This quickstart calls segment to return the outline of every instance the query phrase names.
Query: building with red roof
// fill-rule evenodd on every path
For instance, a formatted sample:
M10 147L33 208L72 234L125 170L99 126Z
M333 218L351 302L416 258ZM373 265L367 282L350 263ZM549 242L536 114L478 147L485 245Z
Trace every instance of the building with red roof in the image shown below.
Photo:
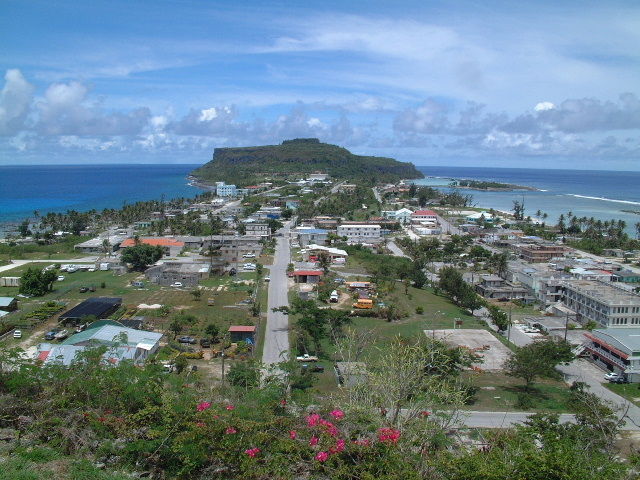
M320 279L323 274L322 270L299 270L292 272L291 277L293 277L296 283L319 283Z
M238 325L231 325L228 330L230 337L230 342L235 342L244 341L249 344L254 344L255 340L256 326Z

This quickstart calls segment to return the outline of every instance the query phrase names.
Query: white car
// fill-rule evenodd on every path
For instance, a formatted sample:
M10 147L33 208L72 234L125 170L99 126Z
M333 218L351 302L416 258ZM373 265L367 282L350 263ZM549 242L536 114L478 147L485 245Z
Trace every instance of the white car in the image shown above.
M60 274L57 278L58 281L62 281L65 280L65 276L61 275Z
M264 276L264 281L269 282L270 280L270 276L266 276L265 278Z
M604 379L609 381L617 379L620 375L618 373L612 372L610 372L604 375Z
M22 337L22 333L21 330L14 330L13 334L13 338L20 338Z
M183 287L183 284L180 282L175 282L170 286L172 287L179 288Z
M253 253L247 253L243 255L243 258L255 258L256 255Z

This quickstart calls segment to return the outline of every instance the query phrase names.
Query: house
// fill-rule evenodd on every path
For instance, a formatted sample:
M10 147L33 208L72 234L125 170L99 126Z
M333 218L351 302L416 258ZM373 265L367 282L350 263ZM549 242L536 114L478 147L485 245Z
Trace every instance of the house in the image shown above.
M211 259L207 259L210 263L186 261L166 261L159 265L152 266L145 271L145 277L152 282L162 286L170 286L177 282L182 284L185 287L194 287L198 285L201 280L209 277L212 266L212 260L217 270L222 270L224 262L219 258L214 257Z
M291 275L296 283L319 283L320 279L323 274L323 272L319 270L298 270L291 273Z
M327 254L332 262L339 263L345 263L348 256L348 253L344 250L341 249L314 244L309 244L302 252L304 261L317 261L317 257L323 252Z
M417 210L411 214L411 222L431 221L436 222L438 217L436 212L432 210Z
M110 235L112 236L98 237L74 245L74 250L79 252L86 253L100 254L105 253L110 254L116 252L121 247L121 243L128 237L125 235Z
M322 245L326 244L328 236L328 231L324 229L302 226L296 227L293 231L293 235L297 238L298 242L301 247L304 247L311 244Z
M184 242L171 237L141 237L137 239L139 243L154 246L160 246L163 250L165 256L177 256L185 246ZM120 248L128 248L136 245L136 240L133 238L128 238L120 244Z
M629 270L620 270L613 273L612 281L618 282L631 283L640 283L640 274Z
M593 361L608 370L625 376L629 382L636 383L640 383L640 328L632 329L617 329L595 330L589 333L584 334L588 341L584 344L586 351L590 353Z
M256 326L239 326L231 325L228 330L231 342L236 342L243 341L251 345L255 344L255 340Z
M137 365L142 365L148 357L158 350L163 334L149 331L128 328L116 321L95 321L85 331L72 335L61 344L57 345L46 343L40 344L35 357L45 364L54 363L59 363L66 366L70 365L79 353L83 352L89 347L106 345L107 349L102 358L105 363L116 365L121 361L128 360Z
M118 310L122 304L122 298L118 297L90 297L61 315L58 320L62 325L80 325L85 317L90 316L100 319L104 319Z
M237 190L236 185L232 184L228 185L223 182L216 182L216 195L219 197L235 197L237 194Z
M324 182L329 179L329 174L325 173L312 173L314 174L309 174L308 179L308 181L313 182Z
M18 302L16 298L12 297L0 297L0 309L1 311L10 312L17 310L18 306Z
M469 223L481 223L484 219L484 222L492 223L497 220L497 217L486 211L477 212L467 215L465 221Z
M337 229L337 236L346 237L348 244L359 244L357 243L373 244L381 242L381 225L354 224L342 224Z

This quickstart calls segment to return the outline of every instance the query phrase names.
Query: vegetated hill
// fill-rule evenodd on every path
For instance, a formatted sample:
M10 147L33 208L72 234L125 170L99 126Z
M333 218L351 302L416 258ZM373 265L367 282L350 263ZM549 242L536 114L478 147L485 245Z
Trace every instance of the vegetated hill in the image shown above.
M370 183L397 181L403 179L422 178L424 175L416 169L412 163L400 162L391 158L370 156L361 156L353 154L346 149L338 146L319 142L317 138L286 140L279 145L233 148L215 148L212 161L193 171L192 175L205 182L223 181L243 186L261 182L267 178L276 179L296 179L305 174L317 172L328 173L333 179L354 180Z

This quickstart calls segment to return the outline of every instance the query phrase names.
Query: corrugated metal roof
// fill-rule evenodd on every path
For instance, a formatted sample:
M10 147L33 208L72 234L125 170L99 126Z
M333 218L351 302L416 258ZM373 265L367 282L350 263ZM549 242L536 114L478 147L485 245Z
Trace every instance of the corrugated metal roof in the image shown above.
M230 326L228 330L230 332L255 332L256 328L255 326Z
M73 335L64 342L65 345L76 345L90 341L96 341L103 344L124 343L118 341L117 337L126 333L126 344L130 346L135 346L139 344L156 344L163 335L160 333L133 329L121 326L111 325L104 325L99 328L91 328L83 332Z

